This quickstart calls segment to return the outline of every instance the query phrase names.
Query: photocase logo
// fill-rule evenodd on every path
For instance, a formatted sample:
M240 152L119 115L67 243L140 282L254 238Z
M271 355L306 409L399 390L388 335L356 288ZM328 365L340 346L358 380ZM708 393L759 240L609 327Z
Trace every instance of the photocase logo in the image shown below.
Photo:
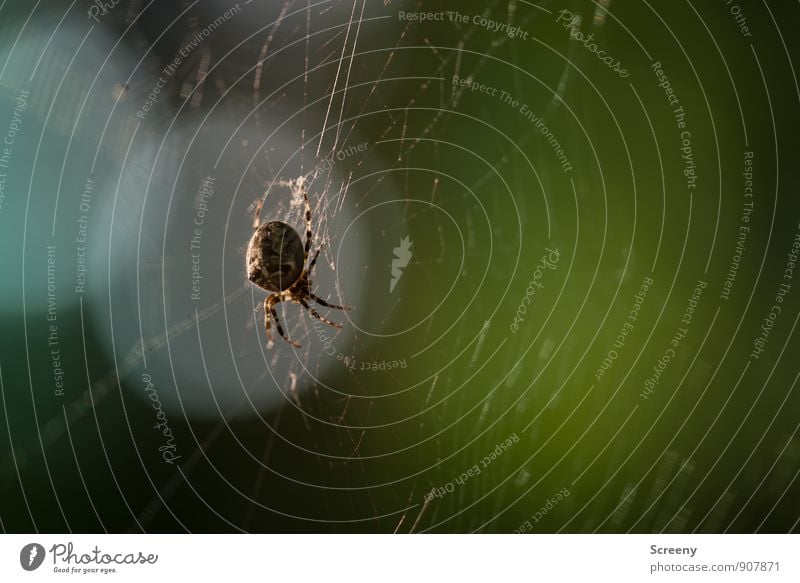
M45 550L42 545L35 543L30 543L23 547L20 553L20 563L23 569L27 571L33 571L40 567L45 558Z
M402 275L402 269L408 265L412 257L411 247L412 243L407 235L406 237L402 238L399 246L394 248L393 251L395 257L392 261L390 288L390 293L392 293L397 283Z

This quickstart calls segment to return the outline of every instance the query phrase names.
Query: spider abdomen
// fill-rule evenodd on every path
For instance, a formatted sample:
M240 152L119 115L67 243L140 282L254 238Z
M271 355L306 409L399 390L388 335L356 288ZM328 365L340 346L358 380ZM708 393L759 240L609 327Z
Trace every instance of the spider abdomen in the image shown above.
M282 291L287 289L299 279L303 273L305 256L302 240L296 231L288 224L278 221L271 221L260 225L253 234L248 247L246 258L246 263L248 278L252 283L269 291Z

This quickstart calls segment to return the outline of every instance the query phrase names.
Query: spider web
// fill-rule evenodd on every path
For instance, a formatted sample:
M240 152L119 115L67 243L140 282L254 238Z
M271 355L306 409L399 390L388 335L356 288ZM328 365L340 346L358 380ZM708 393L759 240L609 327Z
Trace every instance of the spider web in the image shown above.
M353 293L342 292L340 287L357 287L385 297L385 290L379 290L397 257L384 251L384 256L353 262L352 251L332 257L336 237L349 234L351 226L332 228L344 206L369 209L400 202L409 220L418 214L410 208L420 191L431 208L443 194L442 177L430 160L440 161L446 116L442 105L460 101L462 90L453 90L444 76L453 68L471 78L488 65L480 53L467 70L462 52L437 50L414 26L401 25L394 45L361 36L362 26L390 24L382 11L365 15L366 3L353 3L345 24L315 50L307 33L303 95L304 109L311 103L325 106L313 122L305 114L300 146L300 175L317 201L313 210L315 238L329 266L338 268L338 303L362 303L354 313L364 312L368 297L352 302ZM359 332L346 340L320 331L326 328L302 315L293 319L290 311L282 311L291 333L304 347L283 378L272 378L288 392L284 413L301 418L305 432L298 448L317 455L328 485L325 524L334 531L349 528L399 531L418 528L427 503L418 501L430 486L430 477L421 478L425 467L411 467L407 477L383 468L414 449L430 444L431 460L454 456L443 442L420 422L420 430L376 449L370 437L421 419L433 409L438 370L414 382L396 372L379 370L380 380L353 369L365 365L404 362L426 351L398 348L382 333L374 337L360 321L352 322ZM270 216L287 216L297 224L302 212L300 192L287 183L282 166L270 176L265 201ZM480 320L461 318L447 330L449 339L475 360L481 355L487 326ZM355 155L346 177L336 176L328 161L342 157L341 146L360 133L368 135L365 152ZM459 231L462 263L480 255L473 224L487 219L469 210L455 222L467 221L467 236ZM438 234L439 251L426 260L431 267L447 262L456 237L443 235L445 218L434 213L427 228ZM347 373L333 376L332 382L323 376L330 357L305 347L320 340L334 352ZM380 332L396 311L418 308L388 297L375 316ZM431 318L418 324L414 345L424 346L443 337ZM309 78L318 74L323 63L335 63L335 75L323 85L322 99L309 89ZM448 194L453 201L463 197L462 188L473 189L494 178L495 172L488 168ZM344 518L330 517L330 508L341 508L341 496L351 505ZM273 196L275 180L290 188L288 201ZM371 221L383 235L392 222L391 214ZM410 409L405 419L392 413L398 401ZM476 31L472 25L457 31L466 42ZM263 466L256 481L262 488L271 471ZM311 393L297 389L309 377L315 381ZM275 38L271 32L259 55L267 55ZM369 239L359 239L359 248L369 247L379 233L375 231ZM288 3L281 10L282 19L296 6ZM274 440L270 440L264 465L269 463ZM433 357L434 363L449 352L438 349ZM464 293L476 293L468 284L459 283ZM279 168L270 155L265 155L270 168ZM507 153L492 163L509 163ZM374 282L373 272L384 274L380 283ZM506 42L497 42L493 50L502 51ZM555 97L549 102L550 112L557 104ZM462 447L456 449L456 456L465 456ZM277 356L271 356L270 365L277 365ZM403 54L410 45L415 55ZM424 63L415 52L424 51ZM523 20L530 23L535 13Z
M148 18L155 3L135 1L97 28L54 8L31 21L47 32L38 44L20 45L37 65L31 73L9 56L6 64L35 88L31 111L47 119L68 152L53 154L60 172L41 239L73 242L77 199L89 174L103 194L92 202L87 292L75 296L71 268L59 269L62 330L82 340L69 352L66 397L52 402L34 396L35 433L14 437L7 417L9 455L33 530L416 532L513 531L533 520L537 530L717 531L734 527L796 529L797 430L792 422L774 428L765 464L744 483L736 481L751 458L731 477L707 479L734 443L759 446L777 419L797 398L765 396L763 433L741 431L754 403L725 444L697 453L708 436L683 430L698 404L678 391L685 384L726 409L732 396L712 384L726 355L708 355L715 337L729 348L743 321L729 317L734 334L717 333L722 307L702 308L706 329L698 325L658 390L667 404L655 411L632 390L662 354L693 290L675 285L690 238L693 211L715 230L691 247L702 250L698 275L711 281L726 269L733 237L716 232L732 215L709 195L682 206L667 200L666 175L687 176L668 161L673 120L660 120L663 95L639 78L623 86L580 42L566 42L557 2L516 0L469 3L344 0L248 2L176 2L168 14ZM327 327L295 303L278 306L283 326L299 349L264 333L263 291L247 282L243 262L257 208L259 221L282 220L304 233L304 188L310 197L314 253L321 251L311 291L348 311L317 309L343 328ZM618 20L609 0L570 5L581 28L649 71L655 50L630 18ZM606 374L587 370L607 357L645 273L657 281L625 357ZM713 115L701 126L702 100L684 89L706 156L720 152ZM734 493L780 497L756 519L731 513ZM47 473L41 493L24 488L23 475L41 453ZM744 145L754 147L737 94L714 103L741 121ZM637 179L663 192L663 200L642 205ZM782 359L797 320L784 317L788 333L774 344ZM170 437L153 427L155 403L169 425ZM446 12L464 17L422 21L405 16ZM638 449L659 422L670 427L651 438L653 452ZM9 374L7 359L0 370L4 412ZM64 87L34 82L39 67ZM737 389L750 364L724 378ZM86 507L68 502L61 487L65 482ZM743 313L751 308L760 270L752 283ZM602 36L609 23L626 42ZM760 225L768 244L775 220ZM57 505L48 523L38 508ZM619 114L614 98L636 113ZM162 78L161 94L143 110ZM791 522L778 522L779 503ZM25 16L6 26L22 30ZM72 34L59 32L62 15Z
M133 165L145 171L119 180L147 186L147 200L134 211L144 224L160 213L169 218L153 232L164 240L163 249L141 242L139 264L156 272L138 287L156 294L139 301L141 337L116 369L94 384L92 395L95 402L113 394L116 376L133 383L140 367L162 380L160 397L181 418L174 431L190 444L179 474L169 478L135 516L133 530L152 528L152 520L178 520L181 528L196 530L168 506L182 488L189 488L225 526L239 530L304 529L401 531L419 527L429 486L442 478L430 461L453 456L435 424L424 422L456 380L440 381L439 358L454 359L442 345L452 343L474 363L486 348L485 320L462 316L444 325L422 316L410 332L397 332L386 324L403 319L402 311L430 317L437 304L419 307L401 294L410 286L439 285L428 270L451 263L462 267L473 258L487 258L475 240L479 223L486 233L488 214L465 205L459 216L436 212L442 196L458 206L467 192L497 178L486 165L467 184L438 170L449 122L446 108L458 105L464 91L447 83L449 71L472 77L487 67L487 55L506 49L507 39L500 39L488 50L468 56L458 50L478 32L476 25L457 26L453 48L436 48L415 24L397 23L396 8L365 3L286 2L277 10L263 9L260 27L242 42L219 43L203 83L181 91L185 100L178 111L158 112L168 131L141 123L137 131L148 134ZM309 190L315 248L321 251L314 292L355 308L342 333L320 324L293 306L281 305L280 314L288 333L303 347L295 351L277 336L269 342L263 334L262 292L241 279L240 270L254 209L262 202L260 220L282 220L302 231L304 209L300 182ZM192 310L185 309L185 271L192 258L185 251L193 217L203 203L218 202L221 190L227 200L213 215L214 227L203 226L201 261L213 260L212 275L222 274L222 286ZM215 496L202 495L192 484L220 480L243 501L238 518L216 511ZM418 236L415 249L395 295L388 294L395 246ZM231 478L209 451L244 450L249 479ZM304 501L322 492L325 503L312 512L295 510L267 492L287 490L284 500ZM220 72L225 61L247 62L250 54L258 57L235 75ZM278 464L276 449L313 460L308 473L298 457ZM416 448L430 448L425 468L408 462ZM467 280L457 284L458 302L476 293ZM491 164L508 165L511 147L507 141ZM74 424L89 411L86 406L68 409ZM429 351L435 367L409 363ZM126 82L132 93L148 84L133 77ZM398 429L418 423L419 428L394 441ZM404 458L406 473L392 471L396 456ZM202 92L203 107L194 114L189 105ZM204 372L193 376L188 369L200 358ZM426 234L434 233L434 250L425 253ZM368 253L377 238L383 240L382 253ZM394 229L398 214L404 215L405 230ZM528 24L540 14L535 10L519 21ZM210 176L213 198L202 196ZM421 215L423 225L410 232L410 224ZM450 262L451 248L461 255L459 263ZM385 30L393 30L396 38L387 45ZM378 215L355 223L366 211ZM452 280L462 277L462 269L448 274ZM208 395L197 402L198 386ZM416 368L417 378L400 374ZM215 227L221 235L208 243ZM438 477L423 476L426 467ZM59 438L59 427L47 439ZM168 289L182 288L176 297Z

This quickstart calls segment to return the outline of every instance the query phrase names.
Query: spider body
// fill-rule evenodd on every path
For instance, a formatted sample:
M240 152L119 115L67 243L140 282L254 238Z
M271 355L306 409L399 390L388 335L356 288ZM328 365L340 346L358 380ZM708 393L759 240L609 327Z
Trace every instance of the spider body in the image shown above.
M322 306L335 309L346 310L351 308L331 304L312 293L310 276L315 266L320 250L318 249L306 267L306 263L312 243L311 211L306 188L301 179L292 184L302 190L305 204L306 240L304 245L296 230L284 222L272 221L261 223L259 218L261 207L260 203L255 207L254 232L250 240L246 255L246 267L248 279L255 285L272 293L264 301L265 323L267 335L270 339L271 320L274 320L279 333L287 342L299 349L300 345L290 340L283 329L274 306L282 301L290 301L302 305L311 316L333 327L341 328L340 324L331 321L323 317L310 307L309 301L313 301Z
M277 292L286 290L299 279L303 272L305 260L303 244L299 235L291 226L279 221L272 221L259 225L251 238L246 257L248 279L256 285L270 292Z

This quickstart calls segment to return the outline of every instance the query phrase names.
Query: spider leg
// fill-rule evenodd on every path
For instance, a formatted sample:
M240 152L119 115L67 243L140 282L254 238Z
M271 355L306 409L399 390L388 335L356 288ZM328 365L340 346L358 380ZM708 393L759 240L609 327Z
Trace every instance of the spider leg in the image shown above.
M342 310L349 310L353 308L350 306L341 306L329 303L321 298L312 293L309 293L309 297L319 304L325 307Z
M306 270L307 273L310 274L314 268L316 264L319 255L322 249L318 249L315 254L310 263L309 262L309 266Z
M302 298L298 298L299 303L308 310L311 316L333 327L340 329L343 328L341 324L333 322L325 318L318 313Z
M311 209L308 197L308 190L304 183L300 185L303 192L305 207L306 231L306 239L304 253L304 260L307 260L312 243L312 232Z
M273 306L278 303L279 303L283 300L279 294L273 294L264 300L265 320L266 333L269 339L272 340L270 329L270 318L274 319L279 334L286 342L297 348L302 348L299 344L289 339L284 331L277 313Z
M254 211L253 230L257 230L260 224L260 213L262 209L264 201L263 197L254 203Z

